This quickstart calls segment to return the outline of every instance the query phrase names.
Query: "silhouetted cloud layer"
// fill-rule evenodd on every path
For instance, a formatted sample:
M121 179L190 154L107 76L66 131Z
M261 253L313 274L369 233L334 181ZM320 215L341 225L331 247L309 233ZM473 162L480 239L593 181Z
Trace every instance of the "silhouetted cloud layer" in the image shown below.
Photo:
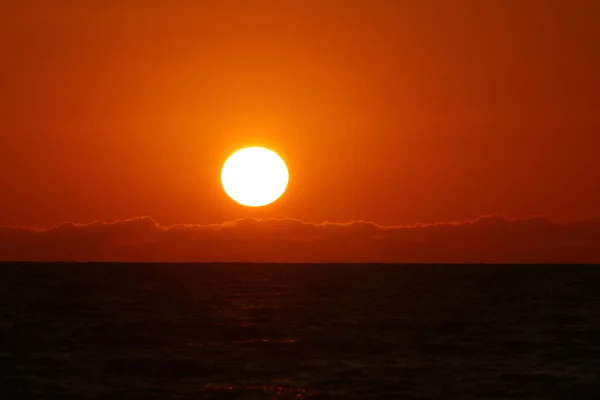
M149 217L140 217L108 223L98 222L87 224L64 223L47 229L15 227L0 227L0 260L9 261L129 261L154 262L411 262L572 263L600 263L600 220L591 220L561 224L542 218L510 219L495 214L470 221L409 226L384 226L362 221L314 224L294 219L242 219L215 225L184 225L162 226Z

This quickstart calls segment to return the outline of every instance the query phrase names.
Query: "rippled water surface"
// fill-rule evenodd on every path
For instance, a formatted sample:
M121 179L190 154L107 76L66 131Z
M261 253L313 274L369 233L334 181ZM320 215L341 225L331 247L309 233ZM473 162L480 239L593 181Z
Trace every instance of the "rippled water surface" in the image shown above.
M432 399L600 399L600 266L408 265L297 265L73 264L1 264L0 269L0 399L44 398L127 399Z

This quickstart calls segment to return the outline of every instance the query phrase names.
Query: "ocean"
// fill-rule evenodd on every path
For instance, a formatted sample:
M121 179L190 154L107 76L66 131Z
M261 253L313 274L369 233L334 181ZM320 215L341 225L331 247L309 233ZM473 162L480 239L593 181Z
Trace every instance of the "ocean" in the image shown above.
M314 264L132 264L0 263L0 399L499 399L600 399L600 267L587 265L491 265L459 264L436 265Z

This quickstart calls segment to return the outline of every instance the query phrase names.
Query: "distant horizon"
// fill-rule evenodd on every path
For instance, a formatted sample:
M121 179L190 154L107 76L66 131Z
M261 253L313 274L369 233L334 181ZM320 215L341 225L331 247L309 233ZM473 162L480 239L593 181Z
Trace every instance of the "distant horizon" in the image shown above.
M110 222L97 221L85 224L67 222L43 229L22 227L0 227L0 259L6 261L90 262L225 263L377 263L407 264L420 263L437 264L478 263L501 264L600 264L600 219L594 218L563 223L538 216L527 218L510 218L497 214L490 214L472 220L403 226L384 226L365 221L311 223L291 218L243 218L218 224L180 224L165 226L146 216Z
M240 261L232 262L216 261L196 262L136 261L8 261L0 260L0 265L13 264L66 264L70 265L87 264L104 265L111 264L142 265L197 265L201 266L218 265L255 265L274 266L278 265L287 266L297 266L308 265L313 266L324 265L343 266L341 265L378 266L416 266L420 265L433 266L446 266L450 265L477 266L600 266L600 262L590 263L544 262L546 263L517 263L471 262L416 262L412 263L400 262L246 262Z
M595 222L600 221L600 214L586 217L572 218L554 218L539 214L534 214L526 216L511 216L497 212L491 212L474 217L461 220L443 220L432 222L418 222L402 224L384 224L373 221L355 219L357 220L339 221L331 220L313 221L301 220L301 222L314 225L324 225L328 224L341 225L346 225L354 223L363 223L372 224L384 228L410 228L440 225L453 225L476 222L476 221L487 218L501 218L509 221L538 219L545 220L560 225L585 222ZM67 225L75 227L83 227L96 224L109 225L121 222L147 219L153 221L159 226L166 229L178 227L205 227L229 225L237 221L252 220L260 221L279 220L296 220L300 221L300 219L291 217L272 217L246 216L224 221L220 223L183 223L163 224L151 215L139 215L124 218L105 221L97 219L93 219L86 221L77 221L67 220L43 226L39 225L23 224L0 224L0 228L14 228L39 231L45 231Z

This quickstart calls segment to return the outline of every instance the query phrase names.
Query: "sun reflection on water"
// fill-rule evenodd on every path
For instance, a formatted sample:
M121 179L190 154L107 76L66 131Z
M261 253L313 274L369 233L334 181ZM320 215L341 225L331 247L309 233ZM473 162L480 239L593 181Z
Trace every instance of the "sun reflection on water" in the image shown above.
M233 392L237 392L241 395L245 393L251 392L255 395L262 393L265 399L280 400L296 399L297 400L308 399L320 393L316 389L279 385L242 385L220 384L205 384L205 390L217 392L222 391Z

